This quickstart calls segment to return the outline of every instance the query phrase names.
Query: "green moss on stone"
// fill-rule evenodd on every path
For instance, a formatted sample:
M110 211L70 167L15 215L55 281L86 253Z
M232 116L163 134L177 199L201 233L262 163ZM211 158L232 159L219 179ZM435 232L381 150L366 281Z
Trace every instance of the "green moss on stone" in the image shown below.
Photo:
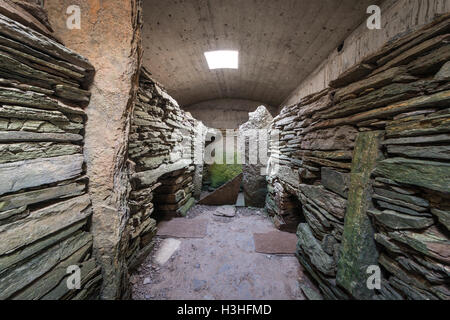
M234 158L234 164L219 164L215 163L209 166L209 177L211 184L212 188L217 188L223 185L234 178L238 175L242 173L242 164L237 164L238 155L235 151ZM226 156L224 153L224 160Z

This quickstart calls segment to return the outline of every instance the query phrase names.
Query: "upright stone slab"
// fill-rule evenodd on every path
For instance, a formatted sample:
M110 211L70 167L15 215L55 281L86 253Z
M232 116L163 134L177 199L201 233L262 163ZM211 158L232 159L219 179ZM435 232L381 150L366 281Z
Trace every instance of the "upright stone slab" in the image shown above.
M342 243L341 256L338 262L337 279L338 284L344 288L354 297L358 299L370 299L374 293L367 288L367 267L371 265L377 265L378 255L374 238L374 231L366 211L370 207L371 201L370 193L371 185L370 179L371 173L375 167L378 160L381 160L380 141L384 133L381 131L373 131L359 134L356 140L356 144L353 156L352 170L350 176L350 183Z
M273 119L271 115L264 106L259 106L255 111L249 113L249 121L240 126L239 133L242 137L248 137L249 140L254 140L245 144L246 148L245 153L245 163L243 166L243 186L246 206L255 207L264 207L267 193L267 181L263 171L268 164L263 162L265 160L260 158L266 146L268 147L268 140L269 136L264 134L262 130L260 135L258 130L269 129ZM258 164L253 164L250 163L251 156L254 156L258 154Z
M243 175L240 174L219 188L207 195L199 201L199 204L204 205L214 206L229 205L235 205L238 196Z
M92 229L94 236L93 245L96 258L101 266L104 279L102 286L102 299L113 299L126 298L128 283L126 268L126 240L129 236L127 228L127 218L129 214L127 206L128 180L127 157L130 117L138 86L138 78L142 55L141 38L141 25L142 1L80 1L82 29L67 29L66 24L67 17L61 10L75 3L71 0L45 1L45 7L48 12L50 21L56 32L56 36L65 42L67 47L78 52L88 59L96 68L95 76L91 87L91 100L86 109L88 120L85 131L85 149L87 173L90 181L89 192L93 206ZM67 54L56 47L55 55Z

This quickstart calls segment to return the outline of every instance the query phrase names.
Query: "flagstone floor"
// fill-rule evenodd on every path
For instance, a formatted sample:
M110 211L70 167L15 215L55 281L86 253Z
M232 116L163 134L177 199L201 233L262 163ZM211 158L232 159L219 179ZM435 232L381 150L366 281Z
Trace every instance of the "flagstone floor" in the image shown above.
M167 250L176 250L164 265L159 265L155 257L160 249L162 239L158 237L156 246L153 252L131 277L133 299L146 300L183 299L206 300L210 299L233 300L253 299L258 300L301 300L305 299L299 286L299 280L311 287L315 287L306 276L300 264L294 255L268 255L255 252L253 233L263 233L273 231L274 227L269 219L262 210L245 208L237 208L235 217L219 217L212 214L217 207L195 206L188 214L188 219L208 219L207 237L200 239L190 239L186 238L166 241L165 250L158 256L164 256Z

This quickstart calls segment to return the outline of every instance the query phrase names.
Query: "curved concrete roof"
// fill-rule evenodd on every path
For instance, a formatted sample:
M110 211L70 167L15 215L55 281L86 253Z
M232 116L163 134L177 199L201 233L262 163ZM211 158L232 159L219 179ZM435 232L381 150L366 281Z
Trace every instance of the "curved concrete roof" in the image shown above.
M260 101L277 107L337 46L367 17L366 10L369 5L381 2L372 0L163 0L144 0L144 29L143 33L144 65L181 105L186 106L206 100L229 98L247 99ZM239 70L226 69L216 70L209 69L203 52L212 50L238 50L240 54Z

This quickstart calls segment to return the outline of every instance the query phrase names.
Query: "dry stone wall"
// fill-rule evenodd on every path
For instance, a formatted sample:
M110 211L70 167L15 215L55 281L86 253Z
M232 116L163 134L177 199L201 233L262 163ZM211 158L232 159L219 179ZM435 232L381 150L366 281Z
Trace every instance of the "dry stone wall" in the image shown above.
M194 188L194 174L201 174L194 164L194 141L202 141L203 130L202 125L189 114L181 110L176 101L172 98L152 79L146 70L142 69L140 77L140 85L133 111L128 150L129 160L132 164L130 174L131 190L129 203L130 211L129 227L131 236L129 242L127 256L129 268L134 268L151 250L153 246L152 239L156 232L156 219L165 216L184 216L196 201L193 196Z
M90 94L86 89L94 72L93 66L84 58L65 47L59 42L39 31L34 20L11 1L7 1L0 14L0 299L93 299L98 297L102 278L100 269L93 256L93 236L89 229L92 212L91 201L87 193L88 179L85 174L85 160L83 155L85 123L87 119L84 107L90 102ZM68 275L67 270L68 266L79 266L81 273L81 290L69 290L66 282ZM36 27L32 29L8 17L14 17ZM42 16L38 16L39 21L46 22Z
M270 185L266 205L269 213L280 228L291 229L297 225L298 244L297 257L319 286L322 294L328 299L449 299L450 249L449 230L450 200L450 72L450 16L443 16L424 28L387 44L379 51L331 82L329 88L302 99L300 103L283 109L272 125L272 132L280 130L280 139L271 141L270 173L268 179ZM366 281L370 275L366 272L371 265L381 267L381 288L373 290L368 288Z

